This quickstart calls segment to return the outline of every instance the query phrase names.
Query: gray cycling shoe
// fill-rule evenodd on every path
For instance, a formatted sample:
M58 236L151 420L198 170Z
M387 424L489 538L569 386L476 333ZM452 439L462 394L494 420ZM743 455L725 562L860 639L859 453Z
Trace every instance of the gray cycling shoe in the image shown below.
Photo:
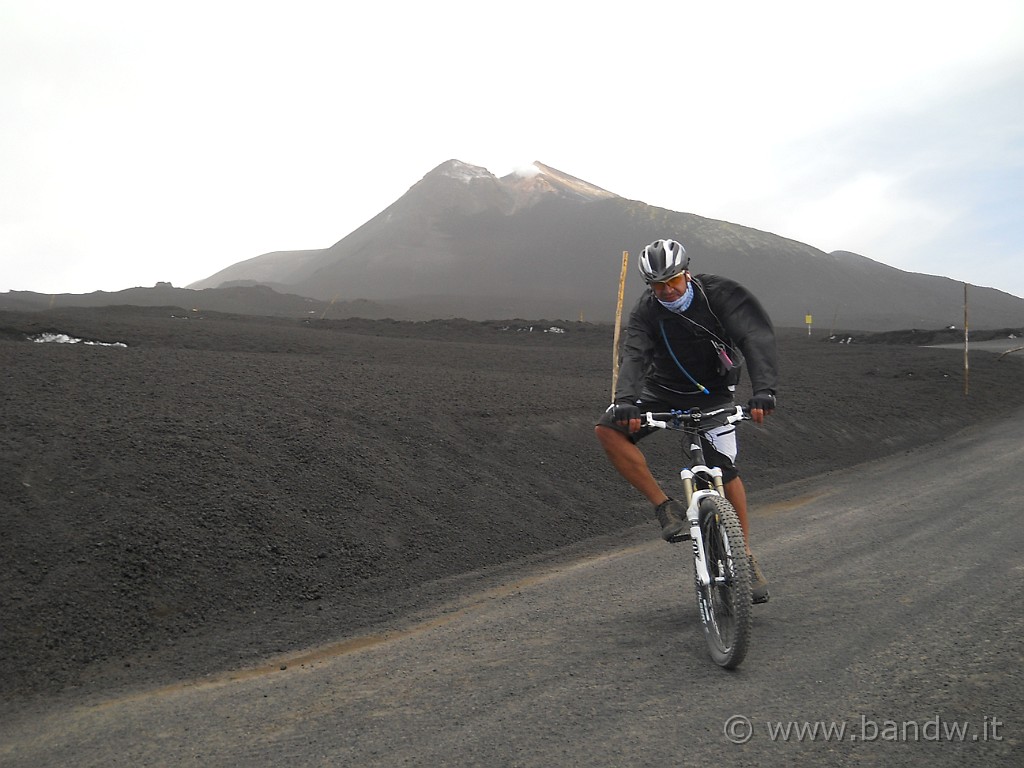
M767 603L770 597L767 580L760 568L757 559L752 553L749 558L751 573L752 603L756 604Z
M685 517L685 510L679 502L670 498L656 508L656 516L662 527L662 539L672 542L682 541L690 538Z

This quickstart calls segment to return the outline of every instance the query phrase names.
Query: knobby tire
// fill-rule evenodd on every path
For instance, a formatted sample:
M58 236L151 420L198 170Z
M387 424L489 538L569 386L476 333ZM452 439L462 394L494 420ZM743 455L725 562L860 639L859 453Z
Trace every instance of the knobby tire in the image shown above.
M734 669L743 661L749 645L752 628L752 600L751 589L752 575L739 519L732 505L725 498L710 496L700 501L700 521L712 583L704 588L695 575L697 598L705 637L712 659L723 668ZM716 585L715 579L723 580Z

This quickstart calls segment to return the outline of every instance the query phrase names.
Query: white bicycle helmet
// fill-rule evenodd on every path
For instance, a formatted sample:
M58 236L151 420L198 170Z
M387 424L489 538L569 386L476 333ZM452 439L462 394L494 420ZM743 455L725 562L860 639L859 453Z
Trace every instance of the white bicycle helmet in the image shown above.
M640 255L638 265L641 273L646 283L661 282L668 280L683 272L688 268L689 260L684 247L677 241L670 239L659 239L646 246Z

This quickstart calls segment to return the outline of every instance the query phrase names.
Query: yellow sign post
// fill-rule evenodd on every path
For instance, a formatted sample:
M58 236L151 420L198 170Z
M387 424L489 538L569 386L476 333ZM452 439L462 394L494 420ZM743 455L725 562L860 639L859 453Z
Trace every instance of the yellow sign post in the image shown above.
M812 335L811 334L812 315L808 313L805 317L805 322L808 328L808 336Z

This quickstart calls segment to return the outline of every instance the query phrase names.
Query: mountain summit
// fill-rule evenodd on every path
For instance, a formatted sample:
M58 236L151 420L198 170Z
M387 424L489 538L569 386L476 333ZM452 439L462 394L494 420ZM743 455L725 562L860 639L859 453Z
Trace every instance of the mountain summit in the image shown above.
M632 201L540 162L499 179L485 168L451 158L433 169L390 206L329 248L268 253L233 265L188 287L195 289L263 284L282 292L328 301L387 303L398 320L461 317L472 319L528 318L613 320L623 250L632 253L626 300L631 303L644 287L635 271L635 255L645 244L665 236L681 240L690 254L692 272L714 272L745 283L758 295L779 326L801 326L807 314L842 327L869 330L939 327L962 323L962 284L949 279L905 272L845 251L827 254L811 246L759 230ZM972 302L972 321L978 327L1013 327L1024 314L1024 300L993 289L976 288Z
M502 178L501 182L512 191L520 207L524 207L551 195L567 199L573 199L583 202L619 197L613 193L539 162L534 162L529 169L511 174Z
M396 208L407 211L411 204L430 214L476 214L489 209L508 215L550 199L570 200L582 203L618 197L613 193L539 162L535 162L525 169L518 170L499 179L485 168L453 159L438 166L410 189L409 193L384 212L394 213Z

